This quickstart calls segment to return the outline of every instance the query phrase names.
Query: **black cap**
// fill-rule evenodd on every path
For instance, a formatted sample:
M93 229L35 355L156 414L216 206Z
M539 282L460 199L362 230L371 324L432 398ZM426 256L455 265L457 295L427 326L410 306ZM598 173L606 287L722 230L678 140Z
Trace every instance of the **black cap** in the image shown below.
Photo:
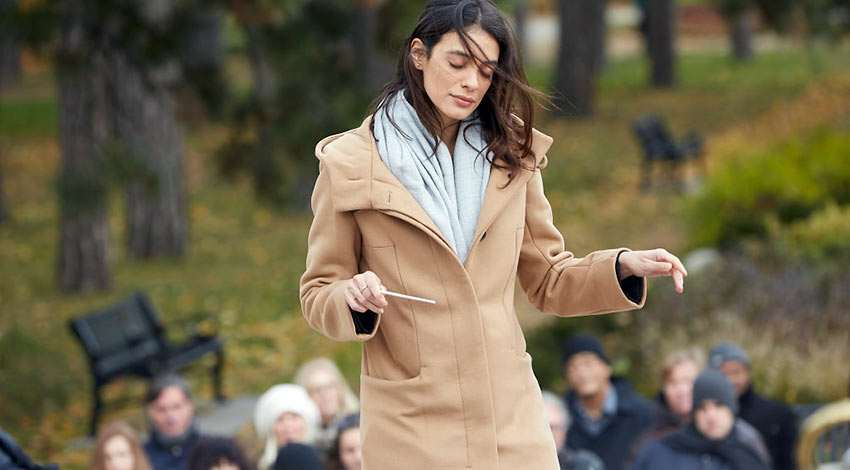
M295 442L287 444L279 449L277 457L272 470L322 470L323 466L315 451L309 446Z
M694 383L693 390L693 409L696 410L704 400L713 400L719 404L729 407L732 410L733 414L737 414L738 408L738 401L733 388L724 374L714 369L707 369L699 375Z
M566 365L569 360L576 354L586 352L590 352L595 354L601 358L606 363L611 364L606 355L600 342L596 337L587 335L573 335L566 340L562 349L562 365Z

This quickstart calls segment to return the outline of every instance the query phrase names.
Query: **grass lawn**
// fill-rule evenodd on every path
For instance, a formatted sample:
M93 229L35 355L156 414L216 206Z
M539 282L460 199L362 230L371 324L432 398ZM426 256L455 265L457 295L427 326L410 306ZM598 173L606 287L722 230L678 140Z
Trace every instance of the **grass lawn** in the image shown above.
M36 459L64 462L68 468L85 468L85 451L67 452L69 439L84 433L89 408L89 371L67 328L67 319L110 303L138 289L148 292L166 321L176 321L198 310L218 312L227 346L225 389L228 395L259 393L272 384L290 380L298 364L315 355L328 355L340 362L349 381L357 383L359 346L332 342L311 331L300 316L297 289L304 262L309 214L276 212L256 201L246 181L226 182L216 177L211 153L227 136L226 129L211 124L190 131L186 142L191 238L186 260L140 263L125 258L121 193L112 195L111 216L115 262L113 292L69 296L57 292L53 286L58 214L53 186L57 162L55 99L48 75L40 71L0 98L0 139L6 201L14 219L0 227L0 384L0 426L14 434ZM544 177L556 220L570 248L580 255L594 249L616 246L677 248L682 242L681 195L665 189L643 194L637 190L641 152L630 134L629 122L650 111L664 115L676 136L692 129L711 137L755 119L781 103L795 100L810 84L850 72L850 50L820 49L817 68L803 50L763 53L752 63L738 65L723 55L707 54L680 58L680 85L674 90L652 90L645 87L646 65L637 58L610 63L599 85L597 114L587 120L564 120L540 113L537 127L556 138ZM124 406L108 408L107 418L125 413L141 397L141 381L127 380L107 387L107 402ZM188 373L203 397L212 392L204 369ZM545 88L551 71L541 68L528 71L533 84ZM527 328L541 320L525 305L519 305Z

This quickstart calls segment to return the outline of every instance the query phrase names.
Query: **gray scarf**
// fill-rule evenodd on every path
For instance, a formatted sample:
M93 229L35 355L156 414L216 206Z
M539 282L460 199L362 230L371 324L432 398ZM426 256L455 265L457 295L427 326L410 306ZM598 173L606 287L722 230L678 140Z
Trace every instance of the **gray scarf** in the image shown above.
M389 98L389 104L374 116L374 132L381 160L400 181L422 207L457 254L461 262L465 262L470 247L473 241L480 211L490 174L489 151L479 152L487 147L476 112L466 119L460 122L454 152L450 153L445 143L441 141L435 153L432 157L435 140L423 125L414 109L401 92ZM387 111L403 133L388 120Z

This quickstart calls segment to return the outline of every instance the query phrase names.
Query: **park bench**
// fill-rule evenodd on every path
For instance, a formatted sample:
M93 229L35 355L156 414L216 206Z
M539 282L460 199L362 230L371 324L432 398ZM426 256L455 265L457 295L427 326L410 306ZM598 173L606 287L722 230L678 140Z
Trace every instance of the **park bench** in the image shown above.
M102 407L101 388L120 376L135 376L149 379L159 374L179 370L206 355L213 352L217 357L212 369L212 376L216 400L223 400L221 385L221 373L224 359L223 345L215 332L201 332L199 328L204 317L196 316L184 325L187 339L179 343L169 341L148 297L142 293L136 293L117 304L100 311L95 311L70 320L70 327L85 351L93 377L93 402L90 426L90 435L96 434L97 423Z
M644 151L642 170L641 189L647 189L651 185L654 166L667 165L669 177L675 185L680 185L679 169L680 165L691 159L699 159L703 153L703 139L693 132L680 141L674 140L662 119L656 115L648 115L635 120L632 124L633 131Z

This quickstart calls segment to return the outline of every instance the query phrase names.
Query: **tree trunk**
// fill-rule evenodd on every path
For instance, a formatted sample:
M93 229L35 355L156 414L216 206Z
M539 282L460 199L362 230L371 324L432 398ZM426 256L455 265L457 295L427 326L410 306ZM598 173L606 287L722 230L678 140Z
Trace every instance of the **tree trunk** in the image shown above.
M588 1L582 0L584 10L582 14L583 20L587 22L589 46L589 54L588 58L591 62L591 66L594 74L600 73L607 65L606 49L607 37L606 10L607 0L598 0Z
M671 87L675 85L677 79L674 46L675 38L674 23L675 13L673 0L649 0L648 32L651 64L651 84L655 87Z
M127 209L126 218L129 256L140 259L159 257L180 257L184 256L188 230L186 217L183 157L183 136L181 126L177 119L175 101L172 90L179 76L179 67L175 59L153 66L136 62L124 51L114 51L109 58L109 78L114 101L115 129L125 157L129 159L131 171L126 189ZM151 25L167 22L171 11L169 0L143 1L139 5L141 17Z
M16 8L16 0L0 0L0 89L18 81L21 74L21 61L20 52L14 36L9 32L9 28L4 26L8 18L12 17Z
M59 288L64 291L76 292L108 288L111 283L110 237L106 208L106 188L100 172L104 150L109 138L109 101L107 97L103 55L87 51L85 11L81 1L68 0L61 40L62 54L66 61L57 68L58 78L59 131L61 147L61 157L59 175L59 199L60 215L57 278ZM79 58L92 57L90 63Z
M595 74L599 67L598 58L599 44L593 44L593 39L599 39L598 29L599 19L593 16L605 11L598 7L599 0L560 0L559 4L560 40L555 82L554 102L562 114L568 115L587 116L592 115L595 90Z
M130 159L132 171L126 188L128 252L131 257L142 259L164 256L171 257L180 257L184 256L188 229L186 217L184 180L182 130L176 116L175 103L171 91L149 72L131 63L124 54L116 53L110 59L110 78L113 84L115 103L115 122L117 135L121 141L126 157Z
M753 59L753 49L752 45L755 26L754 22L754 18L751 11L745 10L732 19L730 26L731 40L734 58L739 61L747 61Z
M528 0L515 0L514 17L514 22L521 53L524 60L527 60L528 54L528 43L526 35L526 24L528 17Z

